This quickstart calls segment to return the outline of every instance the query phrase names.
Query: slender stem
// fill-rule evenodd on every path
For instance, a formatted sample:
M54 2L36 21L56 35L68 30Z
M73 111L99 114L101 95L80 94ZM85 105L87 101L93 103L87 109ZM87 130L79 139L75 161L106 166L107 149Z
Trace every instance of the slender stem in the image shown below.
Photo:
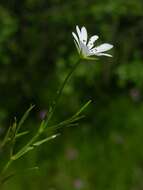
M27 144L20 150L14 155L12 156L12 160L16 160L22 156L24 151L35 142L40 135L41 134L37 132Z
M13 160L10 159L6 164L1 172L1 175L0 173L1 177L7 170L11 164Z
M51 105L49 111L48 116L45 122L45 127L46 127L52 117L54 113L60 98L66 84L75 70L76 70L77 67L80 63L80 57L75 64L69 72L62 84L61 86L57 92L56 96Z

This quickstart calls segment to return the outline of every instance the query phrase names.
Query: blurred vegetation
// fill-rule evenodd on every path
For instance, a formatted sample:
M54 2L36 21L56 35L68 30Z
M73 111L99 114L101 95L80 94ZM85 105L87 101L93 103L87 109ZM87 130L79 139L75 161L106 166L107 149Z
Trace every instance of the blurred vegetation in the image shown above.
M24 111L28 108L30 104L35 104L36 108L32 113L24 127L33 130L37 127L44 113L48 110L50 101L54 95L58 87L62 82L67 72L73 65L78 57L71 34L77 24L81 26L85 25L90 34L96 34L100 36L99 42L108 42L114 44L113 55L113 59L107 58L102 58L96 62L91 62L83 61L66 87L54 117L54 121L60 121L77 110L79 106L92 98L93 104L88 109L86 118L77 127L65 129L60 137L23 157L20 161L12 165L12 170L23 171L26 167L41 166L38 172L23 173L13 178L4 186L4 190L37 190L41 189L54 190L72 190L76 189L89 190L141 190L143 187L143 153L142 149L143 129L143 99L142 95L143 89L143 53L142 49L143 45L143 4L142 0L137 1L133 0L128 1L118 0L114 1L110 0L92 0L88 1L84 0L78 0L74 1L68 0L27 0L23 1L15 0L7 1L1 0L0 5L0 119L0 132L1 138L15 117L20 118ZM0 157L3 157L3 152L0 152ZM4 161L2 159L0 166Z

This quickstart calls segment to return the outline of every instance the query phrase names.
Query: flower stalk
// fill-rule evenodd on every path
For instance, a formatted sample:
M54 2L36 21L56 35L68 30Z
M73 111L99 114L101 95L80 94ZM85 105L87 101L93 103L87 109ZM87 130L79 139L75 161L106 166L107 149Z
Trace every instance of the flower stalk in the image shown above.
M51 105L49 111L47 118L45 121L45 127L47 126L53 115L57 106L62 93L66 84L76 69L80 63L81 59L80 56L77 61L71 69L64 80L60 88L57 92L56 96Z

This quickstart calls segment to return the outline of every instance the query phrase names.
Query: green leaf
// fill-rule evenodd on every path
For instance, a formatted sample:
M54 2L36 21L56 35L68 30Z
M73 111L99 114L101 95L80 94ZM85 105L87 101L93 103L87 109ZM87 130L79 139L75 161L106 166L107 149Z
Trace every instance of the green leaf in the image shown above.
M41 134L45 129L46 125L45 124L45 120L42 120L41 125L40 123L39 131L37 131Z
M56 135L53 135L42 140L36 142L31 146L39 146L44 143L57 137L58 136L60 135L58 134L54 134Z
M61 128L65 126L70 127L68 126L78 125L76 124L74 125L74 121L75 122L79 120L84 118L86 116L82 115L81 116L73 117L73 116L66 120L54 125L49 127L48 130L48 131L51 130L56 130Z
M34 147L32 146L30 146L28 147L22 151L21 151L15 155L14 154L11 158L12 160L16 160L25 154L34 149Z
M16 138L18 138L25 135L29 133L29 131L23 131L25 132L18 133L16 136Z
M29 115L29 114L31 111L35 106L33 105L31 105L29 109L26 111L17 125L16 133L17 133L25 121Z
M74 116L75 117L81 114L88 106L92 101L90 100L84 104L79 110L79 112L78 110Z
M10 128L8 129L6 134L0 146L0 148L4 147L8 142L12 141L15 135L17 125L16 121L15 121L12 126L8 127Z
M29 144L29 146L25 145L27 146L25 147L16 154L11 157L12 160L16 160L27 153L32 150L36 147L39 146L44 143L52 139L56 138L59 134L55 134L57 135L53 135L42 140L36 142L32 144Z

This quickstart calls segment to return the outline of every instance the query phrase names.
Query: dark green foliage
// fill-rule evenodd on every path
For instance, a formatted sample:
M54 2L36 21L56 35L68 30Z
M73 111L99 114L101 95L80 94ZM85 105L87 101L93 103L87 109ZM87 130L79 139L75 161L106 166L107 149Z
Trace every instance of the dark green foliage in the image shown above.
M7 1L1 0L0 5L0 119L0 136L2 138L8 127L13 121L14 117L20 118L25 110L31 104L36 105L36 108L30 116L25 126L25 132L30 129L34 132L39 124L44 113L48 111L51 100L55 94L56 90L63 81L68 71L74 64L78 57L71 34L77 23L79 26L86 25L89 35L96 34L100 36L97 45L101 42L108 42L115 45L112 52L113 58L102 58L97 61L84 61L79 66L66 87L53 117L53 125L71 115L77 111L81 105L91 99L92 103L87 110L86 118L80 123L79 127L68 128L63 131L62 135L49 144L45 144L37 151L30 152L17 163L13 164L12 169L16 171L32 167L36 165L40 166L39 171L24 175L20 175L12 179L5 185L4 190L37 190L41 189L54 190L71 190L75 189L92 190L96 189L101 190L139 190L143 188L143 168L142 164L143 156L142 146L143 132L143 104L142 100L143 84L143 4L142 0L135 1L111 0L78 0L74 1L68 0L15 0ZM0 157L4 154L0 151ZM23 136L23 141L25 141L25 136Z

